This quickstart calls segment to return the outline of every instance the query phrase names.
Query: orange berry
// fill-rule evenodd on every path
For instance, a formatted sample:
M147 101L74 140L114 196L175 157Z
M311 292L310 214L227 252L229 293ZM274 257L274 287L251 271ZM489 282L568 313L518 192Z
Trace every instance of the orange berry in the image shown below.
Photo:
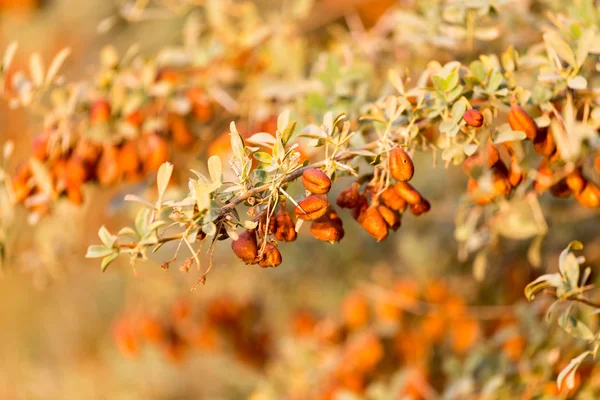
M484 119L482 113L477 110L473 109L468 109L463 115L463 119L465 120L466 124L472 127L480 127L483 125Z
M100 184L106 186L115 184L121 178L121 169L119 163L119 152L114 146L106 145L97 166L96 171L96 176Z
M576 193L575 197L578 202L585 207L592 208L596 208L600 207L600 188L591 182L587 182L584 188L580 193Z
M90 113L90 122L93 124L105 122L109 121L111 114L111 106L105 99L100 99L95 101L91 104Z
M381 214L378 210L376 206L370 206L359 216L358 221L366 232L378 241L386 239L388 235L388 226L385 220Z
M297 218L304 220L312 221L317 219L323 216L327 212L329 205L327 198L323 195L312 195L298 202L298 206L294 207L294 212Z
M178 114L170 113L167 118L169 127L175 144L176 145L181 148L186 148L193 144L195 138L190 129L184 118Z
M258 248L255 231L251 230L247 230L238 235L238 239L232 241L232 249L236 256L247 264L251 264L255 263L258 256Z
M366 298L361 292L353 292L344 298L341 308L342 317L346 325L351 329L358 329L366 325L369 320L369 306Z
M358 190L359 186L358 182L354 182L351 187L344 190L338 195L336 202L337 205L342 208L347 208L351 209L356 207L359 203L359 194Z
M381 193L379 198L380 198L384 205L395 211L402 213L406 210L407 204L405 200L399 196L394 187L389 187Z
M144 168L146 172L154 172L158 170L161 165L170 160L170 150L165 140L157 134L150 134L145 137L146 151L144 159Z
M275 238L280 241L286 242L290 242L295 241L297 237L297 233L295 230L295 225L288 211L282 206L276 215L276 223Z
M580 193L586 185L586 181L581 172L580 167L567 175L566 179L566 183L569 188L576 194Z
M421 195L413 186L406 182L399 182L395 185L395 189L398 195L403 199L409 204L417 204L422 202L423 198Z
M319 219L312 222L310 229L311 234L318 240L326 241L331 243L338 242L343 238L345 233L343 227L342 221L332 209L326 215Z
M311 168L304 171L302 175L302 183L305 188L310 192L314 194L324 194L328 193L331 187L331 180L325 173L320 170L313 168Z
M515 104L513 104L510 109L508 116L508 120L509 124L513 130L517 131L521 131L525 133L528 139L534 140L537 134L538 130L537 125L531 116L521 107Z
M400 228L401 224L401 216L391 209L383 205L377 206L377 210L380 214L390 229L396 231Z
M259 262L259 266L263 268L274 267L279 266L282 262L282 257L276 245L272 243L267 243L264 250L263 256Z
M406 182L411 180L414 175L414 165L409 155L400 147L395 147L390 151L388 163L390 172L393 178L400 182Z
M418 216L419 216L426 213L430 211L431 207L431 206L430 202L426 199L422 198L424 199L420 202L415 204L411 204L410 206L410 210L413 215Z
M41 161L45 161L49 155L47 153L48 139L45 135L41 134L33 138L31 145L31 152L33 157Z

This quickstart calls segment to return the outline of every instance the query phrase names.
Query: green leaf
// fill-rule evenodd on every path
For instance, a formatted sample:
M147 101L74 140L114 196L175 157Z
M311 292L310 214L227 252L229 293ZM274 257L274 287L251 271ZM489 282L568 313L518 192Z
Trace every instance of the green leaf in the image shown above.
M587 89L588 83L586 79L582 76L575 76L577 77L570 78L567 82L567 86L572 89L577 90L582 90Z
M253 154L254 158L260 162L268 165L272 164L273 158L271 155L265 152L258 152Z
M117 258L119 254L117 253L113 253L103 258L101 264L101 271L104 272L108 266L112 261Z
M208 163L209 174L211 178L213 183L221 183L222 169L221 161L219 157L215 155L214 155L209 158Z
M285 146L286 143L287 144L292 137L295 131L296 125L296 121L291 121L287 125L282 132L282 140Z
M106 226L101 226L101 227L98 232L98 235L100 239L105 246L109 248L112 248L117 238L116 237L111 235L109 231L104 227Z
M239 161L243 160L244 152L244 147L245 147L243 139L238 132L236 127L235 122L232 121L230 125L230 142L232 151L235 158Z
M210 222L202 226L202 231L208 236L213 236L217 233L217 229L215 224L212 222Z
M286 127L288 126L289 122L290 114L290 110L286 109L278 115L277 124L277 131L282 132L283 132Z
M87 252L85 257L88 258L101 258L111 254L114 252L114 249L107 247L103 245L93 245L88 247Z
M159 203L161 202L164 194L171 178L173 170L173 164L168 162L164 162L160 167L157 174L157 184Z
M139 237L136 231L130 227L124 227L119 231L117 235L120 236L126 236L136 239Z
M513 141L520 141L525 139L526 138L526 134L521 131L505 130L499 133L494 141L495 145L496 144Z
M504 78L502 74L498 72L494 72L491 76L487 85L486 90L490 93L496 92L500 86Z
M562 280L560 274L546 274L539 277L535 280L527 285L524 291L525 293L525 297L530 301L534 299L536 294L541 291L547 288L552 287L558 287L562 285Z
M571 66L576 67L577 63L573 52L570 46L560 37L558 33L552 31L543 35L544 40L547 46L555 52L560 58L566 62Z
M576 59L577 67L581 68L588 56L594 37L594 29L588 27L582 34L578 41L578 45L576 51Z
M575 379L575 373L577 369L584 359L592 353L590 351L586 351L574 358L570 362L559 374L557 378L557 384L560 389L565 378L567 378L567 386L570 390L574 387Z
M473 61L470 65L470 69L472 74L477 80L480 83L485 81L487 77L487 73L484 65L481 61L477 60Z
M560 327L573 337L591 342L595 339L594 333L585 324L574 317L570 313L573 306L571 305L561 316L558 320L558 323Z

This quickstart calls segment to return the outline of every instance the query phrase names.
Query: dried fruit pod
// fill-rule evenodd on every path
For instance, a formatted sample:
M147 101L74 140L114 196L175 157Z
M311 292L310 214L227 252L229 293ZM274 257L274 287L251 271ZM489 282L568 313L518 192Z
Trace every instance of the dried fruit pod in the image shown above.
M144 164L144 170L147 172L154 172L158 170L161 165L170 159L170 150L165 140L160 136L156 134L151 134L144 137L145 145L144 153L142 156Z
M416 204L421 202L423 198L422 196L413 186L406 182L398 182L394 188L397 194L409 204Z
M508 196L512 190L512 186L509 179L509 174L508 170L503 162L499 160L492 169L493 173L493 182L495 193L500 196Z
M210 99L202 89L198 88L191 88L187 93L188 98L192 104L192 113L195 118L200 122L208 122L212 117L212 108Z
M275 216L274 215L269 218L268 229L267 228L267 211L265 211L262 215L259 222L259 229L258 227L259 236L262 237L266 234L267 235L271 235L275 233L277 229L277 221Z
M329 204L326 196L322 195L312 195L298 202L298 206L294 207L294 212L297 218L304 220L312 221L317 219L323 216L327 211Z
M463 118L467 125L471 126L472 127L480 127L483 125L484 119L482 113L477 110L473 109L469 109L463 114Z
M580 193L576 193L575 196L576 199L582 206L590 208L600 208L600 188L591 182L587 182L584 188Z
M550 192L554 197L561 198L567 198L572 195L572 191L569 187L566 182L566 178L561 180L557 183L550 187Z
M336 202L337 205L342 208L347 208L351 209L357 207L359 204L359 199L360 195L358 191L359 186L359 182L354 182L351 187L344 190L338 195Z
M378 205L377 209L386 223L393 231L397 231L401 225L401 216L397 213L384 205Z
M264 250L262 258L259 262L259 266L263 268L276 267L280 265L282 261L282 257L276 245L272 243L267 243Z
M414 175L414 165L409 155L403 149L399 147L395 147L390 151L388 163L390 172L393 178L400 182L406 182L411 180Z
M376 206L370 206L360 215L358 221L366 232L370 234L374 238L378 241L384 240L388 235L388 226L386 222L378 210Z
M537 171L536 181L535 179L533 186L537 193L542 193L550 188L553 184L553 171L548 167L546 162L542 161Z
M410 205L410 210L413 215L418 216L419 216L426 213L430 211L431 207L430 203L427 199L423 199L420 203Z
M92 124L107 122L110 118L111 114L111 106L105 99L100 99L93 102L90 109L90 115L89 119Z
M487 193L481 190L480 190L478 181L474 179L470 178L467 185L467 192L472 201L476 204L482 206L486 205L494 201L495 195L491 193Z
M366 325L369 321L370 317L368 299L360 292L356 291L351 293L345 297L341 306L341 312L344 323L351 329L358 329Z
M170 113L167 118L167 122L175 145L181 148L186 148L193 144L195 138L190 129L184 118L184 117L174 113Z
M533 141L533 146L536 153L543 157L547 158L552 157L555 153L557 149L555 141L551 131L547 128L539 129L538 133Z
M96 176L100 184L106 186L115 184L121 178L121 169L119 163L119 152L114 146L106 145L96 168Z
M332 243L339 242L344 237L345 233L342 221L334 210L330 209L326 215L319 219L312 222L310 229L311 233L316 239Z
M79 158L85 164L89 166L95 166L99 159L101 155L102 151L102 146L84 138L83 138L78 141L73 153L75 157Z
M600 154L597 154L595 158L594 165L597 171L600 172Z
M258 249L255 231L251 230L247 230L238 235L238 240L232 241L232 249L236 256L247 264L254 264L258 256Z
M83 202L83 194L81 188L82 187L69 187L67 190L67 197L69 201L73 204L77 205L81 205Z
M86 167L83 162L79 158L75 157L70 157L66 164L65 175L64 179L65 183L68 188L78 188L84 183L88 180L88 172Z
M282 206L279 210L276 216L276 225L275 238L280 241L287 242L291 242L297 239L297 233L295 230L295 225L288 211Z
M515 188L522 183L526 176L525 172L521 168L516 158L512 156L511 160L508 179L512 187Z
M310 192L314 194L324 194L328 193L331 187L331 181L329 177L322 171L315 168L311 168L304 171L302 175L302 183L305 188Z
M362 194L359 197L358 203L356 207L355 207L351 210L351 214L354 219L358 221L361 216L366 210L368 207L368 201L366 195Z
M566 179L566 183L569 188L576 194L580 193L586 185L587 181L582 175L581 168L578 168L573 171L567 175Z
M393 210L401 213L406 210L407 204L405 200L399 196L394 187L389 187L381 193L379 197L383 204Z
M516 131L521 131L525 133L528 139L534 140L537 134L538 130L537 125L531 116L521 107L515 104L513 104L510 109L508 116L508 121L511 128Z
M139 176L139 172L141 164L141 162L136 143L133 141L128 141L123 144L119 151L118 160L119 165L122 171L126 178L130 179Z

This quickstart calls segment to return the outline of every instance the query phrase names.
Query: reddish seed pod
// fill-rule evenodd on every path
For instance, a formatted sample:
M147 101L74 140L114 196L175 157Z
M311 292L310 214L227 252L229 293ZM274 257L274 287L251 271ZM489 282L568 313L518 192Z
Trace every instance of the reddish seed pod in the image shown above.
M258 247L256 237L256 233L252 230L247 230L238 235L238 240L232 241L232 249L236 256L247 264L254 264L258 256Z
M474 179L470 178L468 182L467 188L467 192L472 201L476 204L482 206L486 205L494 201L494 194L484 192L480 190L478 181Z
M391 209L383 205L378 205L377 209L388 226L390 228L394 231L396 231L400 228L401 224L401 219L400 215Z
M99 159L102 152L102 148L100 144L94 143L89 140L82 138L78 142L74 150L74 156L78 158L83 161L85 165L91 166L95 166Z
M430 203L427 199L423 199L420 203L410 205L410 210L413 215L418 216L419 216L426 213L430 211L431 207Z
M414 165L409 155L403 149L399 147L395 147L390 151L389 158L389 169L391 174L393 178L400 182L406 182L411 180L414 175Z
M552 175L553 177L553 172L547 165L545 161L542 161L537 171L536 179L533 186L537 193L542 193L547 190L552 186L553 182Z
M266 235L270 235L274 234L277 228L277 221L275 215L273 215L269 218L268 229L267 228L267 216L268 218L267 212L264 212L261 217L260 219L259 228L259 236L264 236L266 232Z
M521 131L525 133L528 139L534 140L537 134L538 130L537 125L531 116L521 107L515 104L513 104L510 109L508 116L508 120L509 124L513 130L517 131Z
M483 125L484 119L482 113L477 110L473 109L468 109L463 115L463 119L465 120L466 124L472 127L480 127Z
M267 243L264 250L263 256L259 262L259 266L263 268L276 267L280 265L282 261L282 257L276 245L271 243Z
M305 188L310 192L314 194L324 194L328 193L331 187L331 180L322 170L311 168L303 172L302 177L302 183Z
M297 233L295 230L295 225L288 211L283 207L281 207L278 212L276 216L276 225L275 238L280 241L286 242L290 242L295 241L297 237Z
M388 226L386 222L378 210L376 206L370 206L360 215L358 221L366 232L378 241L386 239L388 235Z
M581 172L580 167L567 175L566 179L566 183L569 188L576 194L580 193L586 185L586 181Z
M127 176L136 176L138 175L141 163L137 147L135 141L128 141L123 144L119 151L118 160L119 166L123 172Z
M99 123L106 122L110 119L111 113L111 106L105 99L100 99L93 102L90 109L90 122L93 124Z
M359 202L357 206L351 210L351 214L354 219L358 221L362 215L368 207L368 201L366 195L362 194L361 194L359 198Z
M522 183L526 176L525 172L521 168L516 158L512 157L511 160L508 179L512 187L515 188Z
M79 158L75 157L71 157L67 162L65 172L66 175L64 179L65 183L68 188L79 188L82 184L86 182L88 178L88 173L86 168L83 162Z
M145 144L146 144L144 157L144 168L146 172L154 172L158 170L161 165L170 159L170 150L165 140L157 134L150 134L145 137Z
M338 196L336 202L337 205L342 208L347 208L351 209L357 207L359 204L359 199L360 195L358 191L359 186L359 182L354 182L352 186L342 191Z
M423 198L419 192L407 182L398 182L395 186L396 193L409 204L416 204L421 202Z
M493 183L496 194L500 196L508 196L512 190L512 186L509 179L509 174L508 170L503 162L499 160L494 166L492 170L493 172Z
M395 187L389 187L381 193L379 197L383 204L388 207L392 210L402 213L406 210L407 205L406 201L399 196L394 188Z
M316 239L332 243L339 242L344 237L345 233L342 221L335 212L336 211L330 209L326 215L322 218L312 222L310 229L311 233Z
M576 192L575 197L576 199L582 206L590 208L596 208L600 207L600 188L591 182L587 182L583 190L578 194Z
M322 195L312 195L297 203L299 204L294 208L294 212L297 218L304 220L311 221L315 220L323 216L327 211L329 204L326 196Z
M543 157L547 158L552 157L555 153L557 149L553 136L548 127L543 129L539 129L538 133L533 141L533 146L536 153Z
M118 150L114 146L106 145L96 168L96 176L100 184L106 186L114 184L121 178L121 171L118 160L119 154Z
M80 187L71 187L67 189L67 197L69 201L73 204L77 205L81 205L83 202L83 195L82 191Z
M168 123L175 145L181 148L186 148L193 144L195 138L190 129L188 125L183 117L177 114L172 113L167 116Z
M595 160L594 165L597 171L600 172L600 154L598 154L595 158Z
M550 192L554 197L561 198L568 198L573 193L572 191L569 187L566 182L566 178L561 180L557 183L550 187Z

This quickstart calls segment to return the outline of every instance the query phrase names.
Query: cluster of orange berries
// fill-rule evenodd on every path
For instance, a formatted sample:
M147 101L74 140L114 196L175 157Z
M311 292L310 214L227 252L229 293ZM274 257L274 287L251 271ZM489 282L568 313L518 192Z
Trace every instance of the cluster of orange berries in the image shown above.
M539 128L533 118L520 106L513 104L508 114L508 121L511 128L516 131L524 132L527 140L533 141L533 150L542 157L542 161L537 170L537 174L533 184L535 191L540 194L548 190L554 196L560 198L566 198L574 195L576 200L585 207L594 208L600 207L600 188L594 183L584 177L580 166L564 177L557 177L553 167L560 166L560 154L550 127ZM469 176L467 190L472 200L479 205L485 205L491 203L498 196L505 197L511 194L512 190L525 180L526 174L520 166L510 142L497 146L489 140L484 149L470 156L465 160L462 167L464 172ZM463 117L468 126L481 127L483 123L483 115L477 110L471 109L466 111ZM477 177L487 168L492 172L492 184L485 190L480 187ZM600 171L600 156L596 156L595 167ZM509 161L509 167L502 159L504 155Z
M197 140L191 129L191 119L202 122L208 122L212 114L210 102L206 97L191 90L188 95L191 106L189 116L183 116L169 111L165 118L165 128L158 131L144 131L144 122L153 115L159 115L159 110L152 110L152 104L121 117L124 121L140 133L129 137L110 138L100 141L85 137L67 138L62 136L57 126L48 128L33 139L31 146L32 157L44 165L47 171L46 178L49 182L41 182L32 169L31 161L24 162L18 168L12 182L16 203L22 203L31 211L41 215L48 213L52 200L64 194L75 205L83 202L82 187L86 182L95 181L104 186L114 185L121 181L135 182L150 174L155 173L163 163L170 160L172 151L169 141L179 148L186 149ZM103 125L111 129L115 118L112 114L111 104L105 99L99 99L90 104L87 120L91 126ZM48 194L48 186L51 186L52 193Z
M403 149L396 147L391 151L388 163L391 175L399 182L393 187L389 187L378 194L376 190L367 185L363 191L359 193L360 183L355 181L351 187L343 191L338 195L336 203L341 208L350 209L355 220L373 237L378 241L384 240L388 235L390 229L395 231L400 227L402 213L409 207L413 214L420 215L430 210L430 204L417 190L407 182L414 176L414 166L411 159ZM236 256L247 264L257 264L262 267L276 267L282 263L281 254L277 247L277 242L293 242L297 237L294 220L283 203L276 212L268 217L268 210L262 213L256 229L249 229L239 234L237 239L232 242L232 249ZM293 210L296 219L310 222L310 232L316 239L332 243L339 242L345 234L342 220L327 198L332 185L331 179L321 169L309 168L302 172L302 183L309 195L297 203ZM274 240L266 240L271 235Z
M182 362L193 351L216 351L231 350L240 361L255 367L262 367L270 357L272 349L270 332L263 322L263 310L256 301L236 299L224 296L211 299L199 312L187 299L180 299L173 303L169 312L164 315L154 315L149 313L122 316L113 323L113 337L120 353L132 357L138 356L144 344L152 346L160 351L171 362Z
M360 185L357 181L349 188L341 192L337 199L337 205L351 210L353 218L361 225L363 229L378 241L386 239L390 230L395 231L400 228L403 214L408 207L413 215L418 216L428 212L431 206L428 200L424 198L418 190L408 183L414 175L414 165L409 155L401 147L395 147L389 152L388 167L390 174L397 182L394 186L389 186L381 191L381 187L368 185L360 192Z

